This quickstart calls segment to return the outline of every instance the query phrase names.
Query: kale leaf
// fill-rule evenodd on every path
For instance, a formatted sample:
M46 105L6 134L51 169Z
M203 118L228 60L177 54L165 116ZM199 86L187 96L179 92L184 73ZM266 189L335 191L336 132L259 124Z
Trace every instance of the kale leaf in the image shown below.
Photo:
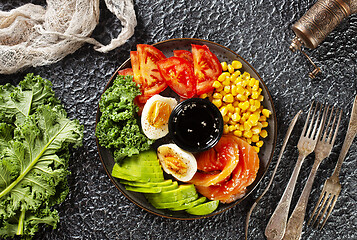
M32 237L37 231L40 223L51 225L55 228L59 218L57 211L53 209L53 205L61 203L68 193L67 174L68 176L69 144L76 148L82 144L83 134L83 128L78 121L69 119L59 100L55 98L50 82L32 74L28 74L22 82L16 87L10 85L0 86L0 217L0 237L12 237L17 234L26 237Z
M113 85L104 92L99 103L99 107L101 112L101 116L96 128L96 135L101 146L111 149L114 153L114 160L117 162L128 156L129 157L142 151L149 149L153 141L147 138L142 132L138 124L136 115L139 108L134 103L134 98L141 94L140 90L133 81L131 76L119 76L113 81Z

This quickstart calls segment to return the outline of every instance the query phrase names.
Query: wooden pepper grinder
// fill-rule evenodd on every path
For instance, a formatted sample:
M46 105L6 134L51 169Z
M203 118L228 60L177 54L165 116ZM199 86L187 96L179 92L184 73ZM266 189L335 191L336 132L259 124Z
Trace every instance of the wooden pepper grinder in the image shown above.
M302 45L311 49L316 48L337 25L345 18L352 14L357 13L357 0L318 0L292 27L292 29L296 35L292 42L290 46L290 50L294 52L298 50L303 53L314 67L313 71L309 73L310 78L315 78L320 71L320 69L311 59L305 52L300 49Z

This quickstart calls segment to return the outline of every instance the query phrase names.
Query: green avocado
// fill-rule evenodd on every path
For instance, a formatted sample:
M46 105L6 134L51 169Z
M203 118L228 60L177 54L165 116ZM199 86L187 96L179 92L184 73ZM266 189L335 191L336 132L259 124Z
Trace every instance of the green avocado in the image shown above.
M120 184L121 183L125 185L137 187L162 187L172 185L174 183L171 179L167 179L162 182L140 182L134 181L120 180Z
M219 200L213 200L215 201L211 201L203 203L188 209L186 209L186 212L193 215L206 215L211 213L216 210L219 204Z
M178 187L178 183L176 181L171 184L171 185L159 187L142 187L130 186L126 185L125 188L130 191L145 193L159 193L163 191L168 191L179 188Z
M193 207L200 204L205 202L206 201L206 197L201 197L195 200L182 205L174 208L172 208L169 210L176 211L185 210Z
M194 185L192 184L185 184L181 185L176 189L169 191L165 191L160 193L148 195L149 200L153 202L166 203L172 202L176 202L193 196L197 193Z
M155 208L160 209L170 209L176 208L184 204L195 201L198 197L198 196L197 192L195 195L185 198L184 199L173 202L163 202L157 201L150 199L148 199L149 201Z
M164 181L163 173L137 173L131 172L130 174L128 173L124 173L120 171L112 171L112 176L118 178L130 181L144 182L160 182Z
M121 166L117 164L115 164L112 171L122 172L126 174L129 173L163 173L163 171L160 165L154 166L156 165L142 166Z

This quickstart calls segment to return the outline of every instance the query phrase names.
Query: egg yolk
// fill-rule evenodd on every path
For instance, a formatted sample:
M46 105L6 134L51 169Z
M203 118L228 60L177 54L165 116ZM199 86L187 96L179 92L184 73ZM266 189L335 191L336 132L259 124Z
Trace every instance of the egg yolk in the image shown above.
M147 118L150 125L154 127L158 128L168 123L169 117L170 117L171 109L170 105L168 103L160 101L155 101L151 106L148 113L148 117Z
M184 162L177 158L173 156L169 156L164 158L165 163L168 169L172 170L171 171L176 173L182 175L187 173L187 166Z

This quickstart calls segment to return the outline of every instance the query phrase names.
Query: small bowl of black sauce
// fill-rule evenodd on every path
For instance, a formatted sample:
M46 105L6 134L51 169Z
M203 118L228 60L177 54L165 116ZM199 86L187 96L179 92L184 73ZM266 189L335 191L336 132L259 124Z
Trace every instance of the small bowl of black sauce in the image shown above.
M210 149L216 145L221 137L223 132L223 118L218 108L208 100L199 98L192 98L185 100L177 105L172 112L169 119L169 132L172 139L180 148L190 152L201 152Z

